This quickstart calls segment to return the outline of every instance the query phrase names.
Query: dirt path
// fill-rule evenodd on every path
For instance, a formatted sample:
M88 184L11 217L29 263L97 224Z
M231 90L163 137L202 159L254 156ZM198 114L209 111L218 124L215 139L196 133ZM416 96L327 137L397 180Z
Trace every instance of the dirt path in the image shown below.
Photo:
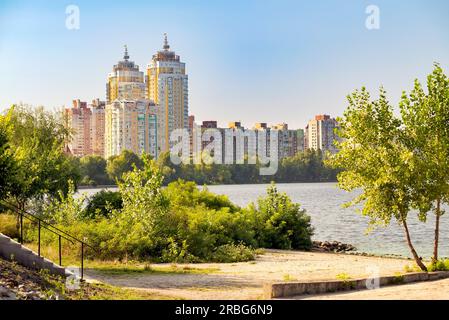
M265 254L261 255L254 262L227 264L217 264L213 263L189 265L177 265L182 268L186 266L198 269L214 269L218 270L207 274L154 274L148 273L116 275L110 275L94 270L87 270L86 274L88 278L118 286L150 291L159 294L176 298L191 299L261 299L263 284L267 282L291 280L335 280L339 274L345 274L353 278L368 276L372 270L378 270L380 275L389 275L399 272L404 272L404 266L412 263L410 261L399 259L368 257L340 254L301 252L274 250L267 250ZM170 265L161 264L157 267L170 267Z

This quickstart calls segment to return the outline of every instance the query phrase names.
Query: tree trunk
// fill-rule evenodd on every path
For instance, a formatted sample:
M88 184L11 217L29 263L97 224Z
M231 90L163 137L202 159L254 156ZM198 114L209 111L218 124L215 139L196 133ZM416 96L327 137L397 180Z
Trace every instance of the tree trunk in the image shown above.
M402 223L404 227L407 243L409 247L417 265L422 269L420 270L427 272L427 268L426 267L421 260L416 251L411 241L410 235L407 223L404 218L402 222Z
M437 199L436 212L435 210L436 218L435 229L434 242L434 246L432 263L436 263L438 260L438 256L439 236L439 229L441 212L440 207L441 202L440 199Z

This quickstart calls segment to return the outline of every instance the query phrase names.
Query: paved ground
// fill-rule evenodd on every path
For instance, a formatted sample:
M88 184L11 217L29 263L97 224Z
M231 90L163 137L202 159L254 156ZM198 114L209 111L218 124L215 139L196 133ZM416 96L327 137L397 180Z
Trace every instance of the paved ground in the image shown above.
M373 300L371 299L380 300L449 300L449 279L447 279L429 282L422 282L397 286L386 287L375 290L368 290L340 293L319 295L317 296L301 296L292 298L292 299L311 300Z
M187 299L257 299L262 296L264 283L269 282L291 280L334 280L342 275L356 278L369 276L373 271L378 271L380 275L393 275L398 272L403 273L406 265L411 264L409 260L358 256L342 254L303 252L272 250L267 250L265 254L261 255L254 262L227 264L211 264L177 265L181 268L186 266L194 268L216 269L217 271L206 274L153 274L149 273L117 275L111 275L93 270L87 270L86 274L89 278L119 286L149 291L166 296L170 296ZM158 265L158 267L165 266L169 267L171 265Z

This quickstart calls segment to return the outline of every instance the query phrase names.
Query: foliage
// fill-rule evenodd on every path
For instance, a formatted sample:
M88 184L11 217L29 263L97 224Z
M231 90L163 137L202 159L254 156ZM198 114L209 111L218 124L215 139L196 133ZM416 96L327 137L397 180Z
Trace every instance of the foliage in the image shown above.
M79 181L80 175L74 159L64 153L64 146L70 133L65 127L63 119L56 114L46 111L42 108L31 109L24 106L12 106L1 120L3 125L10 127L9 136L11 150L18 167L15 187L11 194L22 209L27 201L34 198L57 197L61 191L66 195L69 190L69 180L75 181L75 186Z
M292 157L285 158L280 161L278 170L276 174L272 176L262 176L259 174L260 164L244 164L226 165L214 164L210 165L202 164L198 165L190 164L172 165L169 153L162 153L156 161L164 177L164 184L166 185L179 179L194 182L198 185L225 184L269 183L273 181L281 183L302 182L329 182L336 181L336 175L338 170L332 168L324 163L325 155L320 151L307 150L299 153ZM98 185L105 184L104 179L104 175L109 175L111 182L122 176L126 172L133 171L132 163L135 163L141 169L141 164L137 159L137 154L132 156L130 151L126 151L128 160L124 160L125 156L123 154L118 157L112 157L108 160L107 173L98 166L99 168L91 171L98 174L87 174L83 173L83 177L82 185Z
M7 236L14 239L19 239L20 235L18 229L17 231L16 222L16 218L11 214L0 214L0 233L2 233ZM25 235L29 230L33 229L30 221L24 218L23 223L24 227L24 231Z
M94 186L99 185L106 185L114 183L109 177L106 171L107 163L105 159L99 156L90 155L81 158L79 163L81 170L82 181L81 182L82 185L90 185Z
M441 260L433 261L427 266L429 272L440 271L449 271L449 259L439 259Z
M421 186L412 161L413 151L406 145L407 135L403 128L401 119L394 116L393 109L387 100L385 91L381 87L379 99L374 101L370 101L370 96L364 87L361 91L355 91L352 95L348 96L349 106L342 119L339 119L340 129L338 133L342 140L336 143L340 151L330 159L330 163L336 167L343 169L338 176L338 183L341 188L348 191L361 188L361 194L348 205L363 203L362 214L370 218L371 225L388 225L393 218L404 227L408 244L417 263L421 268L425 269L411 242L407 224L407 216L412 207L424 212L428 209L420 203L419 193L412 190Z
M122 180L124 174L132 171L135 167L139 169L143 168L143 160L137 155L131 151L125 149L121 154L117 156L113 156L109 158L107 163L106 170L108 176L110 180L118 182Z
M4 125L3 116L0 116L0 200L6 198L9 194L13 190L16 183L17 173L17 165L13 156L13 152L11 149L9 141L8 132L11 129Z
M292 202L288 196L284 193L279 193L275 185L273 183L267 190L267 196L263 198L259 198L257 207L253 204L249 206L247 215L254 221L256 234L255 237L260 247L269 248L310 250L312 244L311 237L313 233L310 218L304 211L300 209L300 205Z
M61 190L59 193L59 198L53 199L44 205L42 214L44 219L49 222L53 224L63 225L67 226L76 223L81 217L84 208L85 196L82 196L78 198L75 197L75 192L76 192L74 183L70 180L68 181L69 189L66 195Z
M82 214L85 218L94 219L100 216L104 217L109 218L114 211L121 210L123 206L123 202L122 197L120 192L116 192L103 190L93 195L88 199L88 203Z
M243 244L226 244L221 246L217 247L210 258L211 261L221 263L226 263L241 262L250 261L255 259L255 255L254 250L249 248Z
M449 194L449 79L438 64L435 64L433 72L427 77L427 93L417 79L413 89L409 94L403 93L400 105L401 114L407 139L404 141L411 153L410 161L413 165L417 183L413 189L416 206L420 209L420 219L425 222L427 213L432 208L436 217L433 260L438 261L439 228L440 218L444 213L441 207L443 202L448 202Z
M193 207L203 205L207 208L210 209L218 210L225 207L230 209L231 212L237 212L240 208L234 205L227 196L214 194L208 191L207 187L205 187L200 190L195 183L191 181L187 182L180 179L171 183L170 183L164 192L169 199L171 206L176 206Z

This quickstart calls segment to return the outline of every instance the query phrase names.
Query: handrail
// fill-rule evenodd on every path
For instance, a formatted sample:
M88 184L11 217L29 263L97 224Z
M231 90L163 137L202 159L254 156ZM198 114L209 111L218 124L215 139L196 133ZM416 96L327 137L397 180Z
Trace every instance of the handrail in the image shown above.
M33 214L26 211L6 201L2 200L0 203L5 206L17 212L20 216L20 243L23 244L23 217L33 222L38 222L38 255L41 256L40 251L41 246L40 242L41 227L53 233L54 234L58 235L59 245L59 265L62 266L62 249L61 242L62 238L68 241L74 245L74 240L75 241L81 244L81 280L83 280L84 272L84 245L98 252L98 250L85 242L62 230L49 223Z

